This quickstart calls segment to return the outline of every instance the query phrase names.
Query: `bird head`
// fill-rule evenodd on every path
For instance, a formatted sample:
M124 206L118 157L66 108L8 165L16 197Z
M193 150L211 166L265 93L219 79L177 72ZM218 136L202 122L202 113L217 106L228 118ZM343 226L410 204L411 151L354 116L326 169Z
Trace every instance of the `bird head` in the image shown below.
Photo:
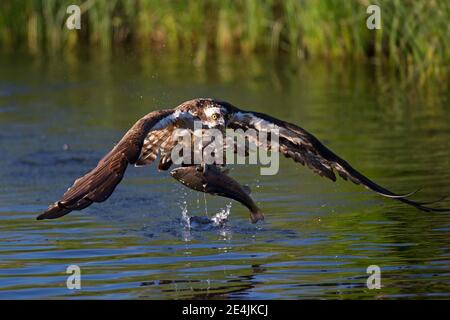
M178 110L187 111L197 118L202 124L202 129L217 129L224 132L227 125L228 117L228 111L226 107L219 101L209 98L198 98L200 99L195 99L185 102L178 107Z
M227 111L224 107L220 105L220 103L212 99L201 99L199 102L200 108L198 108L198 113L197 115L203 124L204 128L211 129L218 129L224 132L226 125L226 117Z

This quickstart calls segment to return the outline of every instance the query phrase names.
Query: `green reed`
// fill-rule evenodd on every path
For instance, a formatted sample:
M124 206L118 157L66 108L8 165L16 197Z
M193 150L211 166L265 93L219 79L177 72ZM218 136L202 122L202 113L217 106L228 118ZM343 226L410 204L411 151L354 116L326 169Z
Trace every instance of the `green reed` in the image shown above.
M163 50L193 54L197 63L203 64L208 54L249 55L256 53L287 54L296 59L318 58L363 60L372 59L380 63L390 63L406 78L423 81L431 77L447 79L449 74L450 2L445 0L268 0L199 0L193 1L175 0L0 0L0 46L5 51L13 51L23 47L33 54L62 52L88 46L106 52L129 46L144 51ZM82 11L82 30L70 31L63 26L67 17L66 9L69 4L80 4ZM368 30L366 26L366 9L371 3L381 6L382 30Z

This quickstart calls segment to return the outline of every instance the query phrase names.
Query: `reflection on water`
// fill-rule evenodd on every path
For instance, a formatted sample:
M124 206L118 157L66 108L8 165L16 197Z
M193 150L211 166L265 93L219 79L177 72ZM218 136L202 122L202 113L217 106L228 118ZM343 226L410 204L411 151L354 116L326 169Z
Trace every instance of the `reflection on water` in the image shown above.
M400 88L388 70L375 69L370 66L315 63L299 66L283 61L252 59L245 61L223 61L220 57L203 67L196 67L188 56L182 59L122 57L106 61L96 58L60 61L30 60L17 56L0 58L0 298L240 298L244 299L351 298L448 298L450 291L450 216L446 214L427 214L386 199L382 199L359 187L343 181L332 183L285 159L281 159L281 172L275 176L258 176L258 168L250 166L235 167L230 175L253 188L253 196L266 214L266 221L257 225L249 224L247 209L225 199L198 194L178 184L166 173L159 173L154 167L129 169L124 180L107 202L53 221L35 221L35 216L60 196L73 180L95 165L98 160L136 119L153 109L174 106L185 100L203 96L217 97L256 111L266 112L301 125L319 137L330 147L364 173L397 192L406 192L423 187L417 198L434 199L450 193L450 123L449 94L430 87L419 91ZM82 273L82 290L71 291L66 288L66 267L72 264L80 265ZM382 290L368 290L366 268L374 264L381 267Z

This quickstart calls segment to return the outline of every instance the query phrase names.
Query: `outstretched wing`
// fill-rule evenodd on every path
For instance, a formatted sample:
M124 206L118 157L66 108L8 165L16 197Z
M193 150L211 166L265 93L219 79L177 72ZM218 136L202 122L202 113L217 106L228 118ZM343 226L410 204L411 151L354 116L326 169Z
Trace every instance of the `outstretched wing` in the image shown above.
M317 138L305 130L293 124L272 117L262 113L246 111L241 110L226 103L227 110L228 108L230 115L228 122L228 128L246 130L250 128L258 131L276 129L279 133L279 152L299 163L308 167L321 176L326 177L336 182L336 173L342 178L364 186L369 189L383 196L396 199L413 206L421 210L431 212L450 212L450 209L433 208L423 205L426 204L410 200L406 198L415 193L404 195L396 194L377 184L356 170L347 162L334 153L320 142ZM266 148L272 148L269 143Z
M96 167L83 176L76 180L72 186L64 194L60 200L50 205L46 211L37 217L38 220L58 218L67 214L73 210L81 210L89 206L94 202L103 202L110 196L123 177L128 164L135 164L146 165L151 163L156 157L158 151L167 138L171 136L173 130L177 127L184 127L193 120L193 116L187 112L182 112L169 109L151 112L136 122L128 131L113 149L99 161Z

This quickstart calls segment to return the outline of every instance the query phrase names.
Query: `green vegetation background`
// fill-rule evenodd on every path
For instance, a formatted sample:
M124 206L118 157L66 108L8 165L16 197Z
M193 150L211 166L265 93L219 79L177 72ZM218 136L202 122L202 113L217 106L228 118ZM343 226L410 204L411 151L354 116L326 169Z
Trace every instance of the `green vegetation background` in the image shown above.
M450 55L448 43L450 38L450 1L446 0L234 0L199 0L193 1L167 0L0 0L0 46L2 51L13 52L22 48L35 55L84 50L88 47L108 54L116 50L131 48L137 52L145 53L158 51L173 54L190 54L196 63L203 64L209 55L288 55L296 63L304 59L339 59L365 61L371 60L383 65L390 64L405 79L423 82L431 78L448 80ZM68 15L65 10L72 4L80 5L82 12L82 28L78 31L69 31L64 25ZM382 30L368 30L366 26L367 8L370 4L377 4L381 7Z

